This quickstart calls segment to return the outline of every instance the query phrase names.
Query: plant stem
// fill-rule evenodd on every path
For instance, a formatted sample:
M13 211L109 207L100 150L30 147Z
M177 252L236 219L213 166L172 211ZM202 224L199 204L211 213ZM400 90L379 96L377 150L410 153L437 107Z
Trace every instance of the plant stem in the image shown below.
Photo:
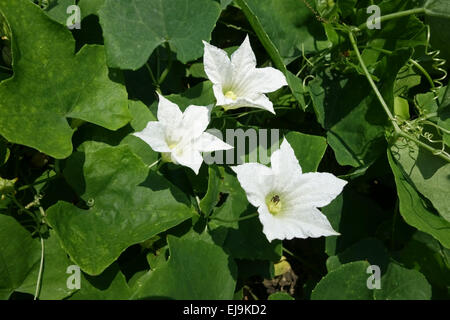
M37 181L31 184L26 185L22 186L17 189L18 191L22 191L32 187L40 184L46 182L51 181L57 178L57 175L54 176Z
M435 85L433 80L429 73L416 61L413 59L409 59L410 64L411 63L425 76L429 83L432 89L435 89ZM366 48L376 51L378 51L387 54L393 54L393 51L388 50L380 48L368 46Z
M147 63L145 65L149 73L153 83L157 89L159 89L159 85L150 66L147 61Z
M147 167L149 168L149 169L153 167L158 164L161 160L161 158L159 158L159 159Z
M352 31L349 31L348 33L350 41L357 56L359 62L363 70L365 75L377 97L380 103L385 111L395 130L395 135L403 137L414 142L419 146L429 151L434 155L436 155L450 163L450 158L444 153L440 150L438 150L422 142L413 136L410 135L401 130L396 120L392 114L388 106L373 80L362 58L360 53L354 36Z
M165 46L167 51L168 57L168 63L166 67L160 77L158 83L160 85L163 83L170 71L173 63L172 55L169 43L167 43L167 41Z
M13 70L7 67L3 66L0 65L0 70L4 70L8 72L9 73L13 72L11 71Z
M211 220L216 220L221 222L230 223L242 221L250 219L255 217L258 216L258 213L253 213L255 214L248 215L238 219L234 220L228 220L215 217L211 217Z
M45 249L44 240L41 235L40 239L41 245L41 254L40 265L39 269L38 276L34 298L34 300L37 300L38 297L40 292L41 282L43 270L44 258L44 253Z
M40 224L40 222L35 215L31 211L27 209L18 201L14 195L10 195L12 196L9 196L16 205L17 206L19 207L20 211L22 211L26 213L33 219L37 226L38 225Z
M363 60L359 50L354 36L352 32L351 31L347 34L349 34L349 38L351 43L353 47L359 62L368 81L375 93L382 106L389 118L389 119L393 124L396 129L400 130L396 121L388 106L383 97L372 78L372 77L367 68Z
M379 19L380 23L383 22L390 20L399 18L415 14L420 14L425 13L425 9L423 8L416 8L408 10L407 10L394 13L381 16ZM367 29L367 22L366 22L364 23L363 23L357 27L359 31L362 30Z

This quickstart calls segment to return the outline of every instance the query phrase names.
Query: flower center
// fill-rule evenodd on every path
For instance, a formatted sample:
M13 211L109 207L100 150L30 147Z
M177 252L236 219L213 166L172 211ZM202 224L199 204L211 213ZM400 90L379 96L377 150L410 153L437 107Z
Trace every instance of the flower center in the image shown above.
M177 145L178 144L174 142L169 144L168 145L168 146L171 150L175 148Z
M275 194L276 195L270 194L266 199L266 203L269 211L272 215L276 215L280 213L282 209L282 203L279 195Z
M230 90L226 92L225 92L224 96L227 98L228 98L234 101L235 100L237 99L237 95L232 91Z

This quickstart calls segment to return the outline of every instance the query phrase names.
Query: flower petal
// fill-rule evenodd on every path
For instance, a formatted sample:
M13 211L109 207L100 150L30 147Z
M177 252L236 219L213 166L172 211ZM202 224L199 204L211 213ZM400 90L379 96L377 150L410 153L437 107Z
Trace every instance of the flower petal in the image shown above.
M250 98L244 97L246 98L239 98L234 102L223 105L224 110L231 110L240 108L245 107L250 107L262 109L266 110L274 114L275 114L272 103L265 95L261 94L257 94Z
M133 135L141 139L149 145L154 151L159 152L170 152L170 148L168 146L166 142L164 128L159 122L155 121L150 121L147 125L145 129L139 132L134 133Z
M178 106L164 97L158 93L159 99L157 114L158 121L167 126L172 127L178 125L181 121L183 114Z
M196 142L196 148L201 152L212 152L218 150L228 150L233 148L232 146L226 143L217 137L207 132L203 132Z
M187 107L183 114L182 125L183 134L186 136L184 137L192 140L192 141L196 139L205 131L209 124L210 120L210 108L203 106L198 106L192 105Z
M223 86L220 84L214 84L213 86L213 90L216 100L216 105L219 106L224 106L234 102L233 100L226 97L225 96L223 92Z
M231 81L231 62L226 52L223 50L203 41L204 45L204 68L207 75L210 81L215 84L222 84Z
M232 167L231 168L237 175L238 180L240 184L245 191L248 199L251 204L256 207L266 206L265 201L265 197L270 191L272 187L272 183L273 179L272 170L264 165L257 163L248 163Z
M279 89L284 86L288 85L286 78L282 72L276 69L269 67L261 68L255 69L247 75L245 81L241 82L241 88L244 92L259 93L266 93L273 92Z
M338 178L330 173L304 173L298 180L298 186L295 191L293 196L297 198L299 202L315 207L322 207L327 205L340 194L347 183L347 181Z
M172 160L175 164L179 164L191 168L197 175L203 162L203 159L200 152L194 148L192 144L188 143L186 144L181 144L177 146L174 150L172 150L171 156Z
M255 69L257 64L256 57L251 47L248 34L245 39L239 48L233 53L231 57L231 61L233 68L233 78L239 82L243 78L250 72Z
M270 214L266 207L258 209L260 220L263 226L263 231L270 242L271 240L277 239L282 240L286 239L289 240L295 238L306 238L310 237L315 238L325 236L340 235L332 227L325 215L323 215L317 208L310 208L298 215L281 214L275 216Z
M274 187L277 192L286 193L291 190L295 190L297 186L295 185L298 183L298 179L302 174L302 170L297 158L296 157L293 149L287 140L283 138L283 141L279 149L273 152L271 156L271 167L273 171L275 176Z

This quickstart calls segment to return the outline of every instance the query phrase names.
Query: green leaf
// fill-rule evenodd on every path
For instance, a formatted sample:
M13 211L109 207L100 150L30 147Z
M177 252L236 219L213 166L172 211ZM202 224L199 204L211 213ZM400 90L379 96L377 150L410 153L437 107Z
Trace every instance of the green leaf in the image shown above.
M278 37L272 38L270 34L270 24L274 22L273 15L275 11L269 11L269 16L265 12L266 17L264 22L255 10L259 10L259 6L263 7L266 5L272 5L272 0L270 2L258 3L255 8L255 3L253 0L250 2L246 0L236 0L236 3L240 6L253 29L254 29L259 39L266 50L268 52L276 67L285 74L289 86L294 96L304 110L306 109L306 105L303 94L304 93L302 80L297 77L287 70L286 65L290 62L284 60L280 51L280 47L275 42ZM289 49L292 48L291 44L288 39ZM277 34L277 30L273 30L273 33ZM281 16L279 21L284 21ZM293 30L290 28L288 34Z
M372 290L368 289L367 284L367 280L371 274L366 273L369 263L365 261L358 261L345 264L327 274L317 285L311 293L311 300L372 300L373 298Z
M104 271L101 275L95 276L90 276L83 273L80 280L80 289L71 296L69 300L125 300L130 298L131 290L129 287L123 274L116 263L114 263Z
M322 137L318 136L309 135L297 132L292 131L285 135L285 137L294 150L296 156L302 168L302 172L316 172L319 165L326 150L327 146L326 139Z
M212 83L209 81L204 81L191 88L180 94L173 94L165 97L179 106L181 110L185 110L189 105L193 105L204 106L215 105L216 100L212 88Z
M431 296L431 287L427 280L421 273L415 270L409 270L394 263L390 263L387 272L381 277L381 288L374 290L374 296L375 300L430 300Z
M67 286L67 280L70 274L66 273L68 267L74 264L68 257L64 250L61 248L59 240L52 230L49 238L44 240L44 267L41 281L41 285L39 295L39 300L57 300L65 298L71 294L77 289L69 289ZM17 291L31 294L35 294L36 285L40 264L37 263L27 277L21 286Z
M92 14L98 15L98 12L105 2L105 0L81 0L77 3L80 8L82 19Z
M369 85L367 79L354 75L346 77L325 71L322 75L309 83L312 101L319 122L327 131L328 142L333 149L337 160L340 165L350 165L356 167L367 165L379 157L385 151L385 140L384 136L385 128L388 124L387 117ZM397 73L409 58L411 54L410 50L399 50L394 54L383 59L379 64L375 73L380 79L378 86L389 106L393 106L394 101L393 86Z
M159 175L149 171L146 165L126 146L111 147L100 143L88 142L83 145L83 152L76 152L68 161L64 174L66 179L86 204L82 209L66 202L60 202L48 209L48 222L56 232L61 240L61 245L74 261L87 273L91 275L98 275L115 260L127 247L146 240L157 234L177 225L192 216L193 211L189 205L189 201L184 194Z
M328 218L334 230L340 233L340 236L334 236L326 237L325 242L325 252L330 256L334 256L343 251L347 248L367 237L374 236L377 228L385 213L374 200L370 198L357 193L351 189L346 188L342 194L341 194L327 206L321 209L321 210ZM358 226L356 229L354 226Z
M237 270L235 262L218 246L204 240L199 236L194 237L178 238L172 236L168 236L168 241L170 252L170 256L168 262L154 271L149 272L138 280L136 284L133 288L134 292L132 296L133 299L172 299L195 300L217 300L232 299L236 284L236 274Z
M302 55L302 49L305 54L319 51L329 47L331 44L328 40L321 24L316 18L311 10L306 5L303 1L291 0L286 0L282 1L276 0L268 0L264 1L252 0L240 0L236 2L240 7L248 6L262 26L270 39L276 47L286 65Z
M209 176L207 192L200 202L200 208L203 213L207 216L209 216L213 209L217 204L220 199L219 195L220 193L221 176L218 167L214 165L208 167Z
M70 6L75 4L75 0L48 0L49 5L45 8L45 11L48 16L61 24L66 25L66 22L70 15L66 12L67 8Z
M27 145L56 158L67 158L72 152L71 138L73 131L67 122L67 118L75 118L94 123L114 131L125 125L130 119L127 104L127 94L124 87L109 80L103 47L95 45L86 45L74 56L75 42L67 28L52 21L35 5L28 0L0 0L0 11L5 17L12 31L12 41L14 76L0 83L0 134L11 142Z
M450 86L447 86L444 95L437 111L439 119L438 120L438 125L448 131L444 132L443 135L444 140L447 146L450 146L450 132L450 119Z
M184 63L197 59L203 54L203 47L202 40L210 41L211 33L221 13L220 5L216 2L211 0L105 0L105 4L101 8L99 14L105 41L108 65L115 68L136 70L146 63L152 52L161 44L168 43L173 51L177 53L177 59Z
M410 118L409 108L409 104L407 100L403 98L396 96L394 99L394 114L400 118L401 119L405 120L409 120Z
M2 244L0 247L0 300L7 300L13 291L20 287L35 265L39 263L40 259L40 246L38 242L33 239L28 231L27 231L12 217L0 214L0 243Z
M444 297L448 295L447 288L450 287L450 250L442 247L439 242L429 235L423 232L417 231L403 249L399 253L396 259L409 269L415 269L423 274L433 286L433 297L437 287L444 293Z
M329 272L334 270L338 268L342 265L351 262L365 260L363 261L367 261L372 265L378 265L383 272L385 271L387 266L389 262L389 257L388 253L386 249L381 241L375 238L366 238L356 243L337 255L329 257L326 262L327 268Z
M427 0L425 5L426 21L431 27L431 41L434 47L439 48L442 52L442 56L449 61L450 57L450 49L448 48L448 44L450 40L450 36L448 32L446 32L450 26L450 3L445 0Z
M429 151L419 148L415 143L402 140L398 140L396 144L391 147L391 151L394 158L408 179L416 189L424 196L429 199L442 217L450 222L450 198L447 196L450 189L450 164L444 160L431 154Z
M271 294L268 298L268 300L295 300L294 298L287 293L285 292L278 292Z
M390 165L394 175L397 188L397 192L399 200L399 209L402 216L407 223L421 231L428 233L443 244L446 248L450 248L450 222L435 214L425 204L416 190L409 183L405 177L400 167L396 164L394 158L388 150L388 157Z

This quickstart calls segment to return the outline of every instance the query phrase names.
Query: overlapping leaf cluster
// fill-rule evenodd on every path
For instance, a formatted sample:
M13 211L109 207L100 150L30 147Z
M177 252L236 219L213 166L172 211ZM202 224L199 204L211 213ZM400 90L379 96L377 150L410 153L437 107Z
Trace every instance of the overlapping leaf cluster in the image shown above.
M303 299L449 299L450 273L450 155L450 90L447 85L445 59L449 59L450 6L446 0L410 1L326 0L78 0L0 0L0 248L0 299L35 297L42 299L221 299L266 298L275 290L270 299L294 298ZM344 193L322 210L340 236L316 239L267 242L258 219L237 220L255 211L228 165L203 165L199 175L174 164L151 165L160 157L132 133L142 130L150 120L155 120L157 90L183 109L191 105L215 104L212 86L202 70L203 39L232 52L248 33L261 66L274 66L284 73L290 85L270 95L277 115L254 109L225 112L215 107L210 127L218 129L279 129L291 144L304 171L328 171L349 181ZM83 18L80 30L66 28L66 7L78 4ZM374 3L381 7L381 29L367 29L367 7ZM368 266L377 264L381 271L381 289L373 290L367 287ZM82 270L80 290L67 285L67 267L77 264ZM299 275L290 289L270 286L285 273Z

